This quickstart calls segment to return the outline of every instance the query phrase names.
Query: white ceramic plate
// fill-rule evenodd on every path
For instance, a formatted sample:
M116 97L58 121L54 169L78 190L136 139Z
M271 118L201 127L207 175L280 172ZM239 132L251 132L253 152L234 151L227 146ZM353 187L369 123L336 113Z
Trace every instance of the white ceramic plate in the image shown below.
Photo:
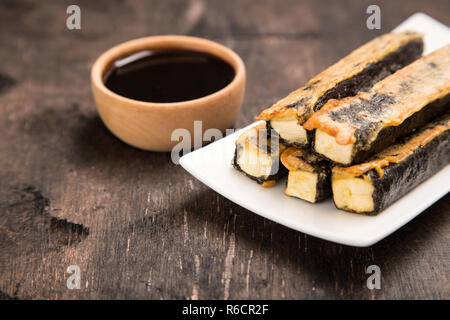
M302 200L286 196L284 192L285 181L281 181L273 188L263 188L233 168L231 164L234 152L234 144L241 131L239 131L184 156L179 160L182 167L199 180L220 194L241 206L261 216L291 228L319 238L347 245L364 247L372 245L390 234L411 220L450 191L450 164L446 167L376 216L372 217L349 213L336 209L331 200L316 204L311 204ZM393 31L398 31L408 29L416 30L424 34L425 46L425 53L429 53L450 42L450 29L444 25L424 14L418 13L409 18ZM248 128L257 124L253 123Z

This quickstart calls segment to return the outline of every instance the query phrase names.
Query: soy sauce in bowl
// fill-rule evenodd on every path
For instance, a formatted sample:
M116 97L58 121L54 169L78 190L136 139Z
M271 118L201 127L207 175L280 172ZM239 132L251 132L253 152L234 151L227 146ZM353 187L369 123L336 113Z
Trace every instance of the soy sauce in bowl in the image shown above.
M108 89L124 97L145 102L166 103L186 101L204 97L220 90L227 86L235 76L235 72L232 66L226 62L212 55L197 51L177 50L168 50L164 51L141 51L116 61L103 77L103 82Z

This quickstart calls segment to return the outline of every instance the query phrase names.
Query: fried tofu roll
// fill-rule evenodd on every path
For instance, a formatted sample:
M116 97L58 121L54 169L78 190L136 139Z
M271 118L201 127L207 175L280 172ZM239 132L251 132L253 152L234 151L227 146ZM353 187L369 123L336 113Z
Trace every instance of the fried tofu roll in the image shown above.
M354 51L310 80L305 86L298 89L279 101L256 117L256 120L266 120L271 127L279 133L281 142L287 145L305 146L308 142L307 133L301 125L316 111L320 109L329 99L338 99L354 95L360 91L366 91L377 82L420 57L423 50L423 43L421 34L410 31L399 33L389 33L376 38Z
M374 215L388 206L434 174L450 162L450 115L447 116L428 125L402 141L384 150L366 162L349 167L334 166L332 170L332 185L333 199L337 208L352 212Z
M268 130L264 122L247 130L237 138L233 166L264 187L268 187L274 185L278 179L285 175L287 171L280 163L280 154L284 151L285 147L279 143L277 132Z
M329 162L313 154L306 148L293 147L286 149L281 156L281 163L289 170L287 183L285 191L287 195L295 197L314 203L320 201L329 197L331 193L331 187L330 182L331 172Z
M313 147L314 151L339 164L348 165L361 162L390 145L398 138L406 135L416 128L420 127L448 110L450 101L450 44L416 61L379 82L368 93L360 93L354 97L345 98L341 100L330 100L303 125L306 130L315 130L313 141Z

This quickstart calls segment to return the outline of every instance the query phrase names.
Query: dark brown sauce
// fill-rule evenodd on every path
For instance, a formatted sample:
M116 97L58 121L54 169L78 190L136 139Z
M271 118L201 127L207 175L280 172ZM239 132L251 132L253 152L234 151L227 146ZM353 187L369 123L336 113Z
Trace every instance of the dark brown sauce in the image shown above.
M105 74L104 79L105 86L112 91L122 96L140 101L165 103L185 101L204 97L220 90L228 85L234 78L235 72L232 66L217 57L202 52L174 50L172 51L142 51L115 62L112 68Z

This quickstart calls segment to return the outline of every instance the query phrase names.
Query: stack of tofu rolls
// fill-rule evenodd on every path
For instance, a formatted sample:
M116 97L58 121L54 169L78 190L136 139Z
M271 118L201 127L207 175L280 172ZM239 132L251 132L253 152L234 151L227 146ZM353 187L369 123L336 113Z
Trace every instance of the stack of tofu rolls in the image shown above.
M441 169L450 162L450 45L441 48L426 56L422 56L423 48L422 35L412 31L385 34L370 41L316 76L307 83L259 114L255 119L264 121L248 130L237 139L233 166L263 186L271 186L288 172L285 194L314 203L332 196L337 209L369 215L375 215Z

